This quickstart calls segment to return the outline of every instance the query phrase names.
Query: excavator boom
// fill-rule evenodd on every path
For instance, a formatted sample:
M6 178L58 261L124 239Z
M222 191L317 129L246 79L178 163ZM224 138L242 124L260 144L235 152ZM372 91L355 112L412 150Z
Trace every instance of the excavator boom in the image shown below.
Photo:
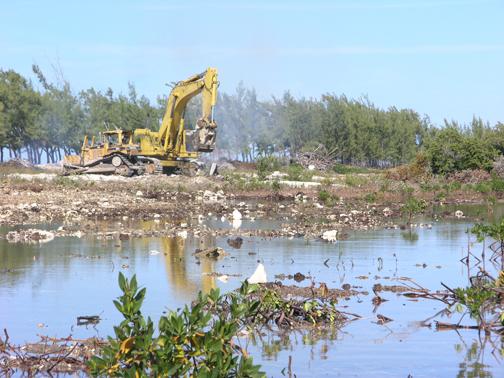
M177 83L170 94L167 104L167 109L162 123L158 133L159 139L164 145L164 151L166 152L174 150L178 152L182 146L184 114L186 106L189 100L200 93L202 93L202 116L197 123L197 129L193 132L189 132L188 142L196 152L212 152L215 147L215 139L217 124L214 119L214 110L217 99L217 93L219 82L217 81L218 71L214 68L208 68L205 72L195 75L188 79Z

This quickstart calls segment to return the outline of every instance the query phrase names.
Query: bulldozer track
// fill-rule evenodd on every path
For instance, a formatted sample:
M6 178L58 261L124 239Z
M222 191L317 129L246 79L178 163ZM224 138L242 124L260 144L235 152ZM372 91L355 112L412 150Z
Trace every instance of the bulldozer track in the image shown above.
M124 164L129 168L129 172L127 174L123 174L119 173L120 175L125 177L129 177L133 176L135 172L135 168L133 164L130 162L128 158L120 154L117 154L112 156L111 161L114 156L119 156ZM144 166L144 170L145 172L145 168Z
M159 175L163 174L163 166L161 160L154 158L140 158L139 160L143 163L155 164L154 165L154 172L150 173L153 175Z

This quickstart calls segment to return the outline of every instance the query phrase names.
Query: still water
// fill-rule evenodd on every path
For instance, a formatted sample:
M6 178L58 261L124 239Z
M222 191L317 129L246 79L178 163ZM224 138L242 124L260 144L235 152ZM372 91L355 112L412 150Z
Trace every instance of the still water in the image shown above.
M325 282L329 288L338 288L347 283L370 293L339 302L341 310L358 314L364 318L339 329L328 329L316 332L279 333L276 327L255 339L241 341L268 376L279 377L292 356L292 374L298 377L314 376L433 377L504 376L503 357L489 342L480 342L477 330L437 331L433 320L456 323L460 320L460 313L449 318L435 315L446 307L442 302L423 299L416 301L388 292L379 294L389 300L375 309L371 301L373 284L391 285L398 284L394 277L408 277L420 285L433 291L444 289L441 282L450 287L467 286L469 269L459 261L467 255L468 235L464 232L475 223L465 220L447 220L417 219L414 221L434 223L432 228L416 227L412 230L384 229L365 231L349 231L351 239L331 244L295 239L263 239L256 237L245 238L241 249L231 249L224 238L149 238L127 240L104 240L92 235L83 238L63 237L41 244L12 244L0 239L0 269L15 269L0 276L0 330L7 329L12 343L37 342L40 335L85 339L93 336L104 337L113 334L113 327L122 320L112 302L120 293L117 282L119 270L129 277L136 273L139 284L147 287L147 297L142 308L143 314L157 320L167 309L176 310L195 298L200 290L207 292L212 288L220 287L222 293L236 289L242 280L252 275L259 262L263 262L270 281L275 280L275 275L301 273L312 276L316 283ZM191 255L196 248L219 246L231 254L223 260L198 262ZM77 316L100 315L102 320L95 326L77 326ZM213 277L204 277L201 273L213 271L226 274L241 274L225 283ZM242 224L241 228L278 228L278 222L269 221L264 223ZM376 324L376 313L394 319L385 326ZM226 227L221 220L209 220L208 227ZM502 207L489 214L485 205L483 215L494 217L502 212ZM62 224L37 225L42 229L55 229ZM476 244L472 251L477 256L481 255L482 245ZM155 222L137 225L144 228L159 227ZM470 207L461 210L475 213L479 208ZM461 324L474 324L466 315ZM493 342L501 349L502 340L493 338ZM0 234L5 235L10 229L0 227ZM297 284L286 278L284 285ZM431 324L431 328L420 325L424 321ZM477 274L477 267L473 267L469 273ZM495 269L487 264L489 272L494 273ZM311 281L305 281L299 285L307 286Z

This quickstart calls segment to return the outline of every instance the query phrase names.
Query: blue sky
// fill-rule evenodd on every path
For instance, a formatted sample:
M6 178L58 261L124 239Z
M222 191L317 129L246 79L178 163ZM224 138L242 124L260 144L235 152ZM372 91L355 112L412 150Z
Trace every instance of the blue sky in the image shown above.
M378 108L408 108L430 116L433 123L441 125L444 118L469 124L474 114L493 125L504 120L504 1L483 0L475 1L394 0L378 1L240 1L71 1L48 1L0 0L0 68L14 70L35 81L30 65L37 63L49 79L54 80L51 65L59 64L76 92L90 88L127 93L128 80L135 84L138 93L146 96L152 101L169 91L165 83L183 80L210 67L217 67L222 91L232 94L241 80L247 88L255 88L260 100L270 100L272 95L279 97L288 89L295 97L318 98L326 92L356 98L365 93Z

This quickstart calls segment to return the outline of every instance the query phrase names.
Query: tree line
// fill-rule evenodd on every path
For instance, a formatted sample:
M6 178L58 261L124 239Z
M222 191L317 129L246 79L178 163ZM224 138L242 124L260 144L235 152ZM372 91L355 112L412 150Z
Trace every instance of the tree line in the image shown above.
M255 90L247 88L241 82L232 95L220 91L216 111L218 130L217 149L228 158L245 161L253 161L259 157L272 155L284 158L291 158L304 151L312 151L321 143L340 163L370 167L391 167L412 162L418 154L428 154L434 174L463 169L487 169L492 160L504 152L504 125L500 122L492 126L475 117L469 125L461 125L452 120L439 127L431 123L428 116L423 116L411 109L378 108L364 95L357 99L349 99L345 95L323 94L320 99L294 98L288 90L279 98L273 97L266 101L260 101ZM56 70L56 83L50 83L35 64L33 70L38 80L37 87L29 80L12 70L0 70L0 161L5 161L4 150L8 152L8 158L19 157L25 151L32 163L40 163L44 154L48 162L58 162L64 154L79 154L84 135L96 135L104 130L145 128L158 129L166 110L167 96L158 96L154 105L148 98L137 94L134 84L128 82L128 94L115 94L111 88L101 91L91 88L76 93L60 71ZM194 128L201 111L201 95L189 101L186 112L185 128Z

